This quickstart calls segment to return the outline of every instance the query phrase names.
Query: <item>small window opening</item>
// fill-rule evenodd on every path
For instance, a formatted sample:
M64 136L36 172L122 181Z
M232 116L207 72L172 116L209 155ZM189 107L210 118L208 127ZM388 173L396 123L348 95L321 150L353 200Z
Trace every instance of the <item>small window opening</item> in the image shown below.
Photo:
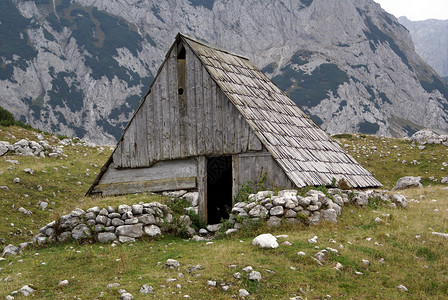
M179 60L185 60L186 58L186 51L184 47L182 47L179 52L177 58Z

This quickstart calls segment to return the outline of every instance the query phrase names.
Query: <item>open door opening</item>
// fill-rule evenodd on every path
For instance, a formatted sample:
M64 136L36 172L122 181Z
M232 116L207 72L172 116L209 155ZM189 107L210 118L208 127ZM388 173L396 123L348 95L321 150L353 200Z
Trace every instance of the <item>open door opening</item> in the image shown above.
M219 157L207 157L207 214L209 224L215 224L220 222L222 218L227 219L229 215L232 205L232 156L221 156Z

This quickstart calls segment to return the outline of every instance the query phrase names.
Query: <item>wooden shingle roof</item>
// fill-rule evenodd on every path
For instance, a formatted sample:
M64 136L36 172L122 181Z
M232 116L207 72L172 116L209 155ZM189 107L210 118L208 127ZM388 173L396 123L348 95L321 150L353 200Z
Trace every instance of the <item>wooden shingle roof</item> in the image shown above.
M213 79L245 119L266 148L291 180L299 187L318 185L331 185L333 178L339 180L343 177L351 187L374 187L382 185L374 177L353 158L344 151L341 146L319 127L281 90L266 76L246 58L208 45L179 33L178 38L182 39L198 57Z

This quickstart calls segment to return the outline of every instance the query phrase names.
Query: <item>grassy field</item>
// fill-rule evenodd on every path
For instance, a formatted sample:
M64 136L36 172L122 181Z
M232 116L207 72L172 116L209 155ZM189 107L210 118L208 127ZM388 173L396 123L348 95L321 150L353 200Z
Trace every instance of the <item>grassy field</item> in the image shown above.
M401 192L408 197L409 205L407 209L394 209L382 204L372 204L364 209L346 205L336 224L322 224L311 228L303 225L269 229L263 226L228 237L215 240L211 243L190 241L171 236L163 236L157 240L144 240L115 247L109 245L68 243L41 248L31 248L16 256L0 261L0 299L28 283L35 287L34 299L118 299L118 289L125 289L137 299L179 299L187 295L194 299L230 299L241 288L248 290L252 299L288 299L297 295L307 299L398 299L448 299L448 240L432 234L433 231L448 233L448 192L439 181L448 173L442 163L448 163L448 147L433 144L422 151L408 141L367 136L344 135L338 138L344 148L375 175L390 190L399 178L407 175L422 176L425 188L408 190ZM169 201L162 196L148 194L103 198L82 197L111 152L109 147L94 148L75 145L64 147L64 158L38 158L10 156L0 158L0 186L8 186L10 190L0 190L0 236L6 244L28 241L42 226L77 207L86 208L90 207L154 201ZM279 239L280 247L272 250L261 250L252 246L251 241L258 233L269 233L289 236ZM0 140L16 141L24 137L36 140L34 133L23 129L0 127ZM311 258L314 254L329 247L339 253L330 251L327 260L320 266ZM250 265L263 276L261 282L252 282L241 269ZM176 259L182 264L178 271L162 267L168 258ZM154 287L154 294L146 295L137 292L144 283ZM187 272L188 267L201 264L204 269L191 273ZM33 213L28 217L16 210L21 206ZM38 206L39 201L49 202L48 208L44 211ZM58 287L58 282L65 279L69 281L68 286ZM217 287L207 286L207 280L217 280ZM398 284L406 286L409 290L405 293L397 289ZM307 241L315 235L319 238L315 245ZM19 165L7 163L6 159L18 159ZM44 137L57 144L58 138L48 135ZM333 268L338 261L344 267L339 271ZM24 173L24 168L33 168L34 174ZM241 280L233 277L235 271L242 274ZM221 284L231 286L226 292L222 289ZM112 283L119 283L120 287L106 287ZM21 178L19 184L12 183L15 177ZM299 251L306 252L305 256L298 256ZM363 264L362 260L369 260L369 265ZM293 245L282 245L287 240ZM383 222L374 222L378 216Z

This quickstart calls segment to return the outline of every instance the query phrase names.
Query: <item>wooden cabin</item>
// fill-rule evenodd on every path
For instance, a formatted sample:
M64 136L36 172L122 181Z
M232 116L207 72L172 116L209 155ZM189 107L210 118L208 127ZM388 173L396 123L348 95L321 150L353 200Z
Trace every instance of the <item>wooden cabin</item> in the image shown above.
M129 122L113 153L86 194L116 195L151 191L158 192L184 189L199 191L199 214L211 224L220 220L223 206L232 206L233 198L244 183L257 180L262 174L266 174L265 185L287 188L298 188L306 186L330 185L334 177L338 181L343 178L353 188L377 187L381 185L367 170L360 165L320 128L282 91L245 57L211 46L182 34L178 34L155 78L153 83Z

